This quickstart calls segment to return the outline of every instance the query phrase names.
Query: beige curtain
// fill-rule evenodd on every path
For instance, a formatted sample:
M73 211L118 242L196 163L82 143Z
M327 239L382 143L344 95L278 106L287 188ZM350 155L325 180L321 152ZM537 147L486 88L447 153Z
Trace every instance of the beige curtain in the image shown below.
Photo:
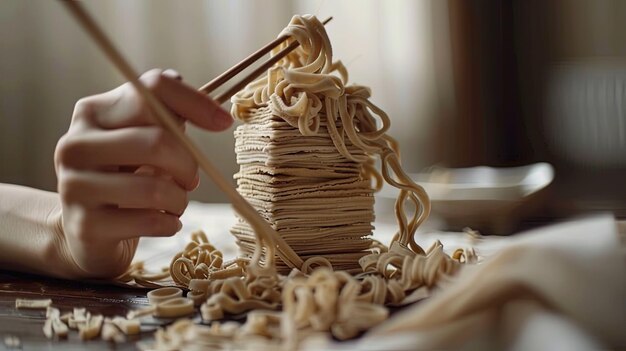
M352 81L372 87L375 102L388 111L393 121L392 134L402 141L405 163L410 170L416 170L432 161L432 151L428 151L438 106L452 98L441 89L448 83L436 76L434 50L445 46L446 10L440 1L427 0L373 1L297 1L189 0L182 2L159 0L84 1L85 5L137 69L143 71L156 67L177 69L189 84L198 87L276 36L295 13L314 13L320 17L335 16L328 29L336 56L347 64ZM57 2L36 0L2 0L0 4L0 76L0 182L16 183L52 190L56 185L52 159L56 141L67 129L74 103L81 97L108 90L122 83L122 79ZM237 171L231 131L215 135L193 129L189 132L227 177ZM225 201L223 197L206 178L193 197L208 202Z

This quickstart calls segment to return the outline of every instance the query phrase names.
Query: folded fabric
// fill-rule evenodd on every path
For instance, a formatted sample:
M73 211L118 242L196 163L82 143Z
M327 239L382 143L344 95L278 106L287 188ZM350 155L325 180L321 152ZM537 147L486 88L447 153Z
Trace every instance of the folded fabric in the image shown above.
M432 297L400 312L355 342L347 344L327 345L327 349L349 349L372 350L385 349L404 350L461 349L566 350L626 349L626 264L624 252L624 232L618 234L615 220L610 216L599 216L556 225L508 238L501 249L494 256L486 258L482 264L467 267Z

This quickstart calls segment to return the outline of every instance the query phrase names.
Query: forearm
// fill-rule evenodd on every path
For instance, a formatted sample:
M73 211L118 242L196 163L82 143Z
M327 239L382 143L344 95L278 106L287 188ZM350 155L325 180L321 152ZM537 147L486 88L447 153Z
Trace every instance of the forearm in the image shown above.
M50 275L60 277L70 277L78 274L71 262L71 256L67 251L61 223L61 208L58 194L15 185L0 184L0 265L3 269L14 270Z

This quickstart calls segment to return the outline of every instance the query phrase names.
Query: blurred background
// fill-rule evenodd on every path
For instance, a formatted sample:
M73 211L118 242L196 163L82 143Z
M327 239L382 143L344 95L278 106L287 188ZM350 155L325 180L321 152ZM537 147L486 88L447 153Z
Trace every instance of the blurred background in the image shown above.
M378 1L370 0L298 1L188 0L183 3L161 0L83 1L139 72L157 67L177 69L188 83L197 88L278 35L293 14L312 13L321 18L335 17L327 27L336 57L346 64L353 82L372 87L374 103L386 110L392 119L391 135L400 140L404 165L408 172L417 172L429 166L464 167L480 165L515 166L542 161L552 163L557 173L542 216L562 216L579 211L609 210L621 216L626 215L626 31L626 2L621 0L534 0L412 0ZM67 130L75 101L81 97L109 90L124 82L57 1L3 0L0 6L0 182L20 184L55 191L53 153L57 140ZM237 171L232 130L217 135L191 128L190 133L227 177ZM225 202L224 198L206 178L192 197L203 202Z

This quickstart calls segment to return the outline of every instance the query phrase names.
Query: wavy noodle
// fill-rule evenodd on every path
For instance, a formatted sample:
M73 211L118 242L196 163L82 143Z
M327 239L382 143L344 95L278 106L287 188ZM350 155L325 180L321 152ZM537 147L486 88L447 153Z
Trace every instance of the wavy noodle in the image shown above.
M165 267L159 273L149 272L145 269L145 265L143 261L137 261L130 265L126 272L122 275L116 278L116 282L117 281L121 283L127 284L133 281L138 285L143 287L150 288L157 288L161 287L159 282L165 279L170 278L170 273L169 268Z
M213 273L224 269L223 264L223 257L222 253L209 243L205 233L200 230L191 234L191 242L180 252L173 258L169 270L174 281L181 286L188 286L191 279L207 279Z

